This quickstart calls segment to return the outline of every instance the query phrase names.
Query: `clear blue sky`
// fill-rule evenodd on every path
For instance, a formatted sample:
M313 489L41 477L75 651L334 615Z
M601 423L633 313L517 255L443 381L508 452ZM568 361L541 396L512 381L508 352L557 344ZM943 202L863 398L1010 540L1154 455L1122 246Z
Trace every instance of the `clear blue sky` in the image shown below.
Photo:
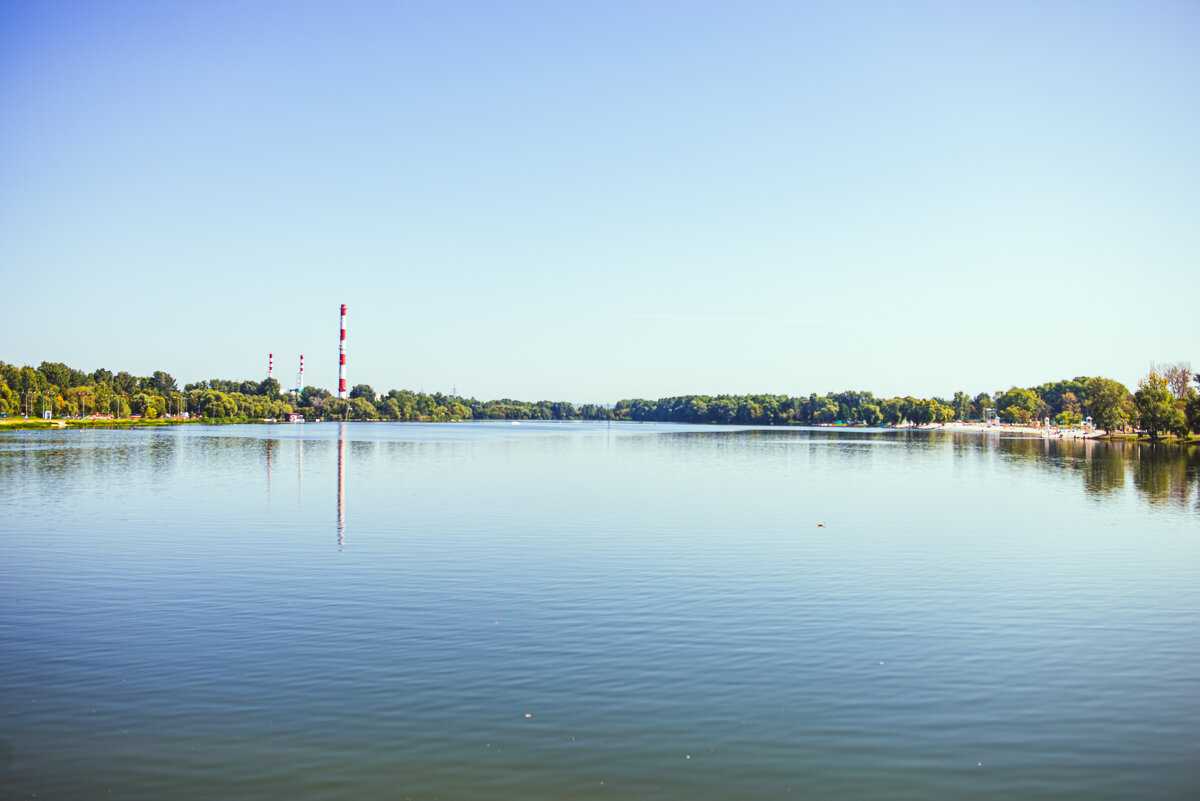
M1193 2L335 2L8 2L0 4L0 359L21 365L60 360L80 369L167 370L179 380L264 378L269 351L286 387L303 352L307 383L336 388L338 304L349 304L349 383L494 397L600 402L691 393L820 393L850 389L924 396L986 391L1086 374L1134 383L1153 361L1200 360L1200 4Z

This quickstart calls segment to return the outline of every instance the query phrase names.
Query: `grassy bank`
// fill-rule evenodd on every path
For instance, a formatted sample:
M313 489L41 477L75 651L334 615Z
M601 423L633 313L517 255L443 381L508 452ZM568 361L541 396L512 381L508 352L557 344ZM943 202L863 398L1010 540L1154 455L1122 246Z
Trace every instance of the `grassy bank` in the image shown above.
M1124 433L1118 433L1096 438L1101 441L1126 442L1136 442L1150 444L1172 444L1189 445L1200 444L1200 437L1192 435L1181 437L1168 434L1163 435L1156 439L1144 434Z

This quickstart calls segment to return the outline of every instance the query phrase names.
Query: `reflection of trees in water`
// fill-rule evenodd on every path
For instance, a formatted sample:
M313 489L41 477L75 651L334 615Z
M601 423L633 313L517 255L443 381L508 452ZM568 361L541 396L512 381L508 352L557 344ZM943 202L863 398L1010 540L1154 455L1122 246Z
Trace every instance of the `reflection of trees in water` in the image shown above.
M998 439L997 449L1004 459L1011 462L1039 463L1045 460L1048 452L1047 447L1048 441L1041 438L1035 439L1027 438ZM1062 454L1057 454L1060 458Z
M1133 482L1138 491L1152 503L1164 503L1186 507L1190 502L1200 476L1200 455L1195 452L1194 448L1182 449L1178 447L1159 445L1142 445L1137 450L1133 460Z
M54 492L77 492L89 485L80 479L123 482L129 472L148 469L162 471L177 467L181 453L177 437L162 435L134 440L125 432L66 430L33 433L4 440L0 453L0 479L15 480L28 476L37 476L38 480L50 480Z
M1097 443L1089 441L1084 444L1088 454L1082 471L1085 490L1089 495L1109 495L1125 487L1127 467L1130 457L1125 443L1115 444Z
M996 445L1005 460L1014 464L1036 465L1041 468L1079 473L1087 494L1095 496L1108 496L1118 493L1126 487L1129 475L1138 494L1150 503L1166 503L1186 507L1200 494L1200 452L1195 448L1139 443L1086 440L1014 439L1000 439Z
M263 441L265 446L266 456L267 492L269 502L272 482L272 469L275 453L278 447L278 441L272 438L267 438Z

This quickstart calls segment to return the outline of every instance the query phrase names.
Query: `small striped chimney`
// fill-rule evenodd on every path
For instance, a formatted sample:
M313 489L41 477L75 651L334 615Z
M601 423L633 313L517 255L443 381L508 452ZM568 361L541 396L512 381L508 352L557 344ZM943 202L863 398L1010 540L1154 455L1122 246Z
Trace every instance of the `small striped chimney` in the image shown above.
M346 356L345 352L346 338L346 318L347 308L346 304L341 304L340 329L339 358L339 374L338 399L344 399L348 397L346 382Z

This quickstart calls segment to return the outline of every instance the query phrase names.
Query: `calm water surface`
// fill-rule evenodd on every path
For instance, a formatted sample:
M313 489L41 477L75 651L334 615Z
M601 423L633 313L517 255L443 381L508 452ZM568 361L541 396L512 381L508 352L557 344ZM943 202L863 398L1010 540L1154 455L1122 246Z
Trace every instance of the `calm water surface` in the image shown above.
M580 424L327 424L127 430L0 434L0 798L70 799L728 799L732 798L1189 799L1200 797L1200 457L1180 450L932 433Z

